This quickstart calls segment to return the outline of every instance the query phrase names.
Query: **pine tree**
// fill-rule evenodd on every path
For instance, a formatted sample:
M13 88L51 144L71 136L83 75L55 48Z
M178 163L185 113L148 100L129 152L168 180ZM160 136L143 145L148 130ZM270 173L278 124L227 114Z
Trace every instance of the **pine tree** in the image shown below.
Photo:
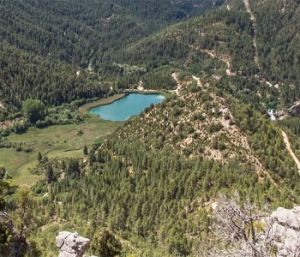
M83 151L84 155L88 155L88 148L85 144Z
M47 172L46 170L47 180L48 184L49 184L54 181L54 174L53 169L51 165L47 165Z
M96 232L94 236L91 248L91 250L93 253L102 257L113 257L121 254L122 248L122 246L120 242L110 231L106 230L101 233L97 232Z
M42 155L39 151L37 157L38 162L41 162L42 160Z

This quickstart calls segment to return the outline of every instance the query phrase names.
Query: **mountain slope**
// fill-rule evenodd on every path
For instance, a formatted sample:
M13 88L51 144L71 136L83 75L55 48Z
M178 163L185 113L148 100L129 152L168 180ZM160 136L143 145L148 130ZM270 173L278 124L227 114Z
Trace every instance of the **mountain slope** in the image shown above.
M210 76L214 74L217 78L226 77L227 90L247 101L248 95L251 94L251 104L257 104L258 100L266 106L273 108L289 107L300 95L298 72L299 68L299 50L298 43L300 21L299 8L299 1L291 1L250 1L249 6L240 1L233 0L227 2L225 6L212 11L204 15L170 27L157 34L132 44L124 50L106 57L117 62L128 62L132 64L147 64L154 67L162 65L176 65L195 74L199 72L204 73ZM250 7L252 17L246 7ZM220 85L223 89L225 85ZM273 22L276 16L277 20Z
M64 102L69 102L76 99L87 98L91 98L95 96L101 97L109 91L109 87L98 80L97 76L91 74L83 70L66 63L41 57L37 55L32 55L10 46L5 43L0 43L0 99L4 100L5 105L13 105L16 107L20 107L23 100L30 98L35 98L40 99L46 103L58 105Z
M40 217L41 209L45 210L42 219L47 224L51 219L59 224L36 234L40 246L44 245L44 241L48 233L54 233L66 224L70 228L76 228L92 239L96 228L110 228L120 237L129 242L130 248L124 244L126 253L131 253L137 256L161 256L192 255L197 246L213 247L214 237L212 232L213 222L210 215L210 208L220 193L232 195L237 191L243 199L248 198L259 205L269 204L273 207L280 206L290 206L299 202L299 188L300 179L295 164L285 148L280 129L256 111L225 94L218 92L212 81L206 81L201 78L201 83L197 83L192 77L178 76L181 87L177 96L171 97L162 104L149 109L139 117L130 121L103 144L90 150L89 156L82 160L51 160L40 165L36 170L46 176L34 189L37 195L48 193L37 206L36 217ZM51 165L55 178L47 183L47 171ZM41 247L45 253L50 253L49 248Z
M208 0L188 0L184 2L159 1L109 1L105 0L97 1L93 0L81 1L52 1L44 0L40 1L2 0L0 4L0 18L1 59L3 70L0 77L1 89L1 101L18 106L28 97L42 98L46 103L56 104L88 96L101 96L106 89L103 80L109 80L114 83L116 79L112 79L113 72L105 69L106 65L103 65L102 57L105 52L123 48L129 43L141 38L171 23L185 19L192 15L196 15L215 6ZM83 68L97 75L91 74L93 79L83 79L79 82L83 85L80 90L73 90L73 96L65 98L55 92L62 87L62 92L66 88L77 88L71 80L76 80L76 72L84 73ZM60 66L60 72L56 72L57 79L52 79L48 72L44 72L50 66ZM10 73L6 66L7 61L16 69L28 74L28 78L24 78L25 74L17 77L17 73ZM19 64L20 59L26 59L29 65L24 65L23 60ZM6 51L7 47L12 54L8 57ZM99 74L107 78L99 79ZM60 81L64 81L65 85L61 85ZM9 81L5 78L9 77Z
M0 97L19 104L23 99L34 96L55 105L81 97L102 96L107 93L129 87L163 88L168 98L164 103L149 108L139 116L128 121L110 137L84 149L84 158L62 158L54 159L42 158L32 172L44 177L31 189L32 205L30 211L31 219L26 221L25 231L37 244L42 256L48 257L56 255L54 241L49 243L49 238L54 238L59 230L75 230L92 239L103 229L112 231L122 243L125 256L168 256L199 256L199 249L213 249L219 247L214 231L216 225L212 211L220 194L230 197L238 194L242 202L248 200L259 209L268 211L279 206L290 207L300 204L300 179L294 157L300 154L292 148L299 146L299 124L293 119L280 122L272 122L267 115L267 108L284 108L299 97L298 77L293 73L299 68L298 57L298 13L299 1L285 0L256 0L245 2L238 0L227 1L225 5L201 16L160 29L159 23L169 24L178 18L186 19L184 13L194 13L191 8L182 6L183 1L116 1L111 2L87 1L73 1L72 8L67 8L70 1L53 1L53 6L47 1L12 2L9 8L22 7L21 19L16 21L17 28L8 14L6 26L0 28L6 38L0 58L2 88L5 92ZM46 8L50 9L49 15L40 24L31 18L47 13ZM286 132L293 144L286 147L282 129L292 128ZM271 25L275 20L276 15L280 15L277 29L278 35ZM38 34L32 41L22 42L33 31ZM162 9L168 9L166 16L153 12ZM280 40L284 40L287 50L282 52ZM11 36L5 31L6 27L16 32ZM103 18L98 16L100 8L105 9ZM187 1L188 5L197 5L198 1ZM263 224L254 224L263 231ZM270 42L268 35L274 37L274 42Z

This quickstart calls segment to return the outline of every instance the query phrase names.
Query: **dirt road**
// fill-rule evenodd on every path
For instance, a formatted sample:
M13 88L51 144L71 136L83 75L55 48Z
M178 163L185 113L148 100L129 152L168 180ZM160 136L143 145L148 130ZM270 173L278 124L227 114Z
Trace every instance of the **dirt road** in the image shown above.
M289 139L287 135L284 131L282 131L282 135L287 149L289 152L291 156L295 162L297 166L299 174L300 176L300 162L299 160L293 151L291 147Z

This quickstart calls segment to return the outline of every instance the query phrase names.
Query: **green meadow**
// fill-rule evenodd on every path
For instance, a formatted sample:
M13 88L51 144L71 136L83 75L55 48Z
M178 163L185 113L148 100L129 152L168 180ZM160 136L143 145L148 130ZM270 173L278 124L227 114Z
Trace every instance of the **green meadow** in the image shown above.
M27 153L22 151L18 152L14 149L0 149L0 166L4 166L12 178L12 183L21 186L32 186L40 177L29 172L37 163L38 152L49 158L62 157L79 157L83 156L83 148L85 145L90 146L95 143L101 142L102 139L113 132L123 123L121 122L114 122L102 120L96 117L88 117L81 124L76 124L53 126L44 129L30 128L25 134L12 134L7 138L11 142L25 143L26 146L31 147L34 151Z

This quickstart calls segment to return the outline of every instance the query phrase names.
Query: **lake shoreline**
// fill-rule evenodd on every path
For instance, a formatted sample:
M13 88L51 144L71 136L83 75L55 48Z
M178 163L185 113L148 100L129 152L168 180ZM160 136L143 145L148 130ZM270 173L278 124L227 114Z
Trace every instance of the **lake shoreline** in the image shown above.
M104 100L105 101L100 101L93 103L94 108L91 109L92 105L86 106L85 107L92 115L96 115L100 118L104 120L115 121L125 121L130 119L130 117L136 116L141 113L147 108L154 104L155 105L160 103L165 100L165 96L157 92L129 92L128 90L127 94L123 94L116 97L112 97Z
M119 93L121 94L116 94L112 96L98 99L98 100L85 104L79 107L79 112L82 113L87 113L92 109L100 106L107 105L114 103L114 102L119 100L125 97L128 93Z
M132 93L142 94L146 95L153 94L160 94L166 97L169 95L163 91L159 90L149 90L143 89L145 90L135 89L127 89L123 91L123 93L116 94L112 96L103 98L99 98L99 99L83 105L79 107L79 112L82 113L88 113L91 109L105 105L108 105L113 103L123 98Z

